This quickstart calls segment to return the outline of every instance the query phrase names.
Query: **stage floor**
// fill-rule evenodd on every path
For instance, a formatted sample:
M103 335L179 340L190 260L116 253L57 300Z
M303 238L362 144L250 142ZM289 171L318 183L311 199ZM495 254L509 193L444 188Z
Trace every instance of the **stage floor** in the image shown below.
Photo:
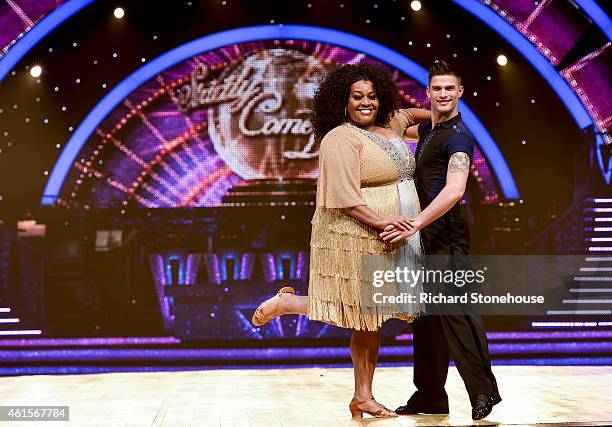
M495 370L503 400L485 421L471 422L469 403L461 380L455 368L451 368L447 384L450 401L450 416L418 416L379 420L351 421L347 406L352 394L352 369L342 368L265 369L218 370L146 373L118 373L85 375L0 377L0 405L70 405L70 422L0 422L4 426L48 425L53 427L134 426L192 427L205 426L297 426L353 426L366 425L370 427L453 425L532 425L541 424L612 425L612 367L558 366L495 366ZM391 408L401 405L414 390L411 380L412 367L378 368L374 386L377 399Z

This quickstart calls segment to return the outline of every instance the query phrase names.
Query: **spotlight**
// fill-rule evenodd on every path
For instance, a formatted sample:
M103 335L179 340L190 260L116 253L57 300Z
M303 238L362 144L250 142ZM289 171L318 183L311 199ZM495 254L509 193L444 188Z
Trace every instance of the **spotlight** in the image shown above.
M507 57L504 55L499 55L497 58L497 62L500 66L504 66L507 65L508 61Z
M418 11L420 10L422 6L420 1L416 0L411 2L411 5L410 5L413 11Z
M124 9L120 7L115 8L115 9L113 13L116 19L121 19L124 17L125 13Z
M42 72L42 68L38 65L34 65L30 70L30 73L32 77L36 78L40 76Z

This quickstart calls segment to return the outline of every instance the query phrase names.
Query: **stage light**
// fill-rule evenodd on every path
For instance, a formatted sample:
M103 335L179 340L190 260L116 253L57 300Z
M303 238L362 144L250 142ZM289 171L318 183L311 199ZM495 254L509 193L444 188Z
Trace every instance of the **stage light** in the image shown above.
M418 11L420 10L422 6L420 1L416 0L411 2L411 5L410 5L413 11Z
M36 65L30 69L30 73L32 77L36 78L40 76L42 72L42 68L40 66Z
M500 66L504 66L507 65L508 61L507 57L504 55L499 55L497 58L497 62Z
M119 7L115 9L113 13L116 19L121 19L124 17L125 13L124 9L120 7Z

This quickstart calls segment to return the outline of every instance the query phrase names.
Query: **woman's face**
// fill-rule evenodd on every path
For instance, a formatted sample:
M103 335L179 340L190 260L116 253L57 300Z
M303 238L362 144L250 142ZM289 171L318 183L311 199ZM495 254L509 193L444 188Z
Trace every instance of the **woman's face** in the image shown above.
M351 85L347 109L349 120L352 123L361 127L367 127L374 124L379 105L379 102L374 88L372 82L365 80L360 80Z

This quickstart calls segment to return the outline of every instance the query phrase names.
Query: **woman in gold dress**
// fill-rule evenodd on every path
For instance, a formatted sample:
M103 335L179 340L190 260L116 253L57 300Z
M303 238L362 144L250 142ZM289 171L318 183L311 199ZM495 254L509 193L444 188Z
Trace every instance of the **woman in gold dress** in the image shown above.
M375 270L393 270L397 267L419 268L420 244L418 232L399 244L392 245L382 241L378 234L389 225L405 230L413 227L411 221L420 211L418 198L412 177L415 167L414 156L401 138L416 136L416 130L408 128L431 116L427 110L418 109L396 110L398 91L391 76L384 70L369 64L344 65L328 75L315 96L312 121L316 139L321 140L315 214L312 220L309 285L308 296L296 296L293 288L286 287L258 307L253 316L253 324L260 326L283 314L305 314L312 320L317 320L353 330L350 347L355 377L355 392L349 408L353 417L362 416L364 412L377 417L398 416L372 397L372 382L380 345L380 328L383 322L393 317L411 321L423 309L417 304L378 304L373 302L371 273ZM397 283L392 283L391 293L398 294Z

